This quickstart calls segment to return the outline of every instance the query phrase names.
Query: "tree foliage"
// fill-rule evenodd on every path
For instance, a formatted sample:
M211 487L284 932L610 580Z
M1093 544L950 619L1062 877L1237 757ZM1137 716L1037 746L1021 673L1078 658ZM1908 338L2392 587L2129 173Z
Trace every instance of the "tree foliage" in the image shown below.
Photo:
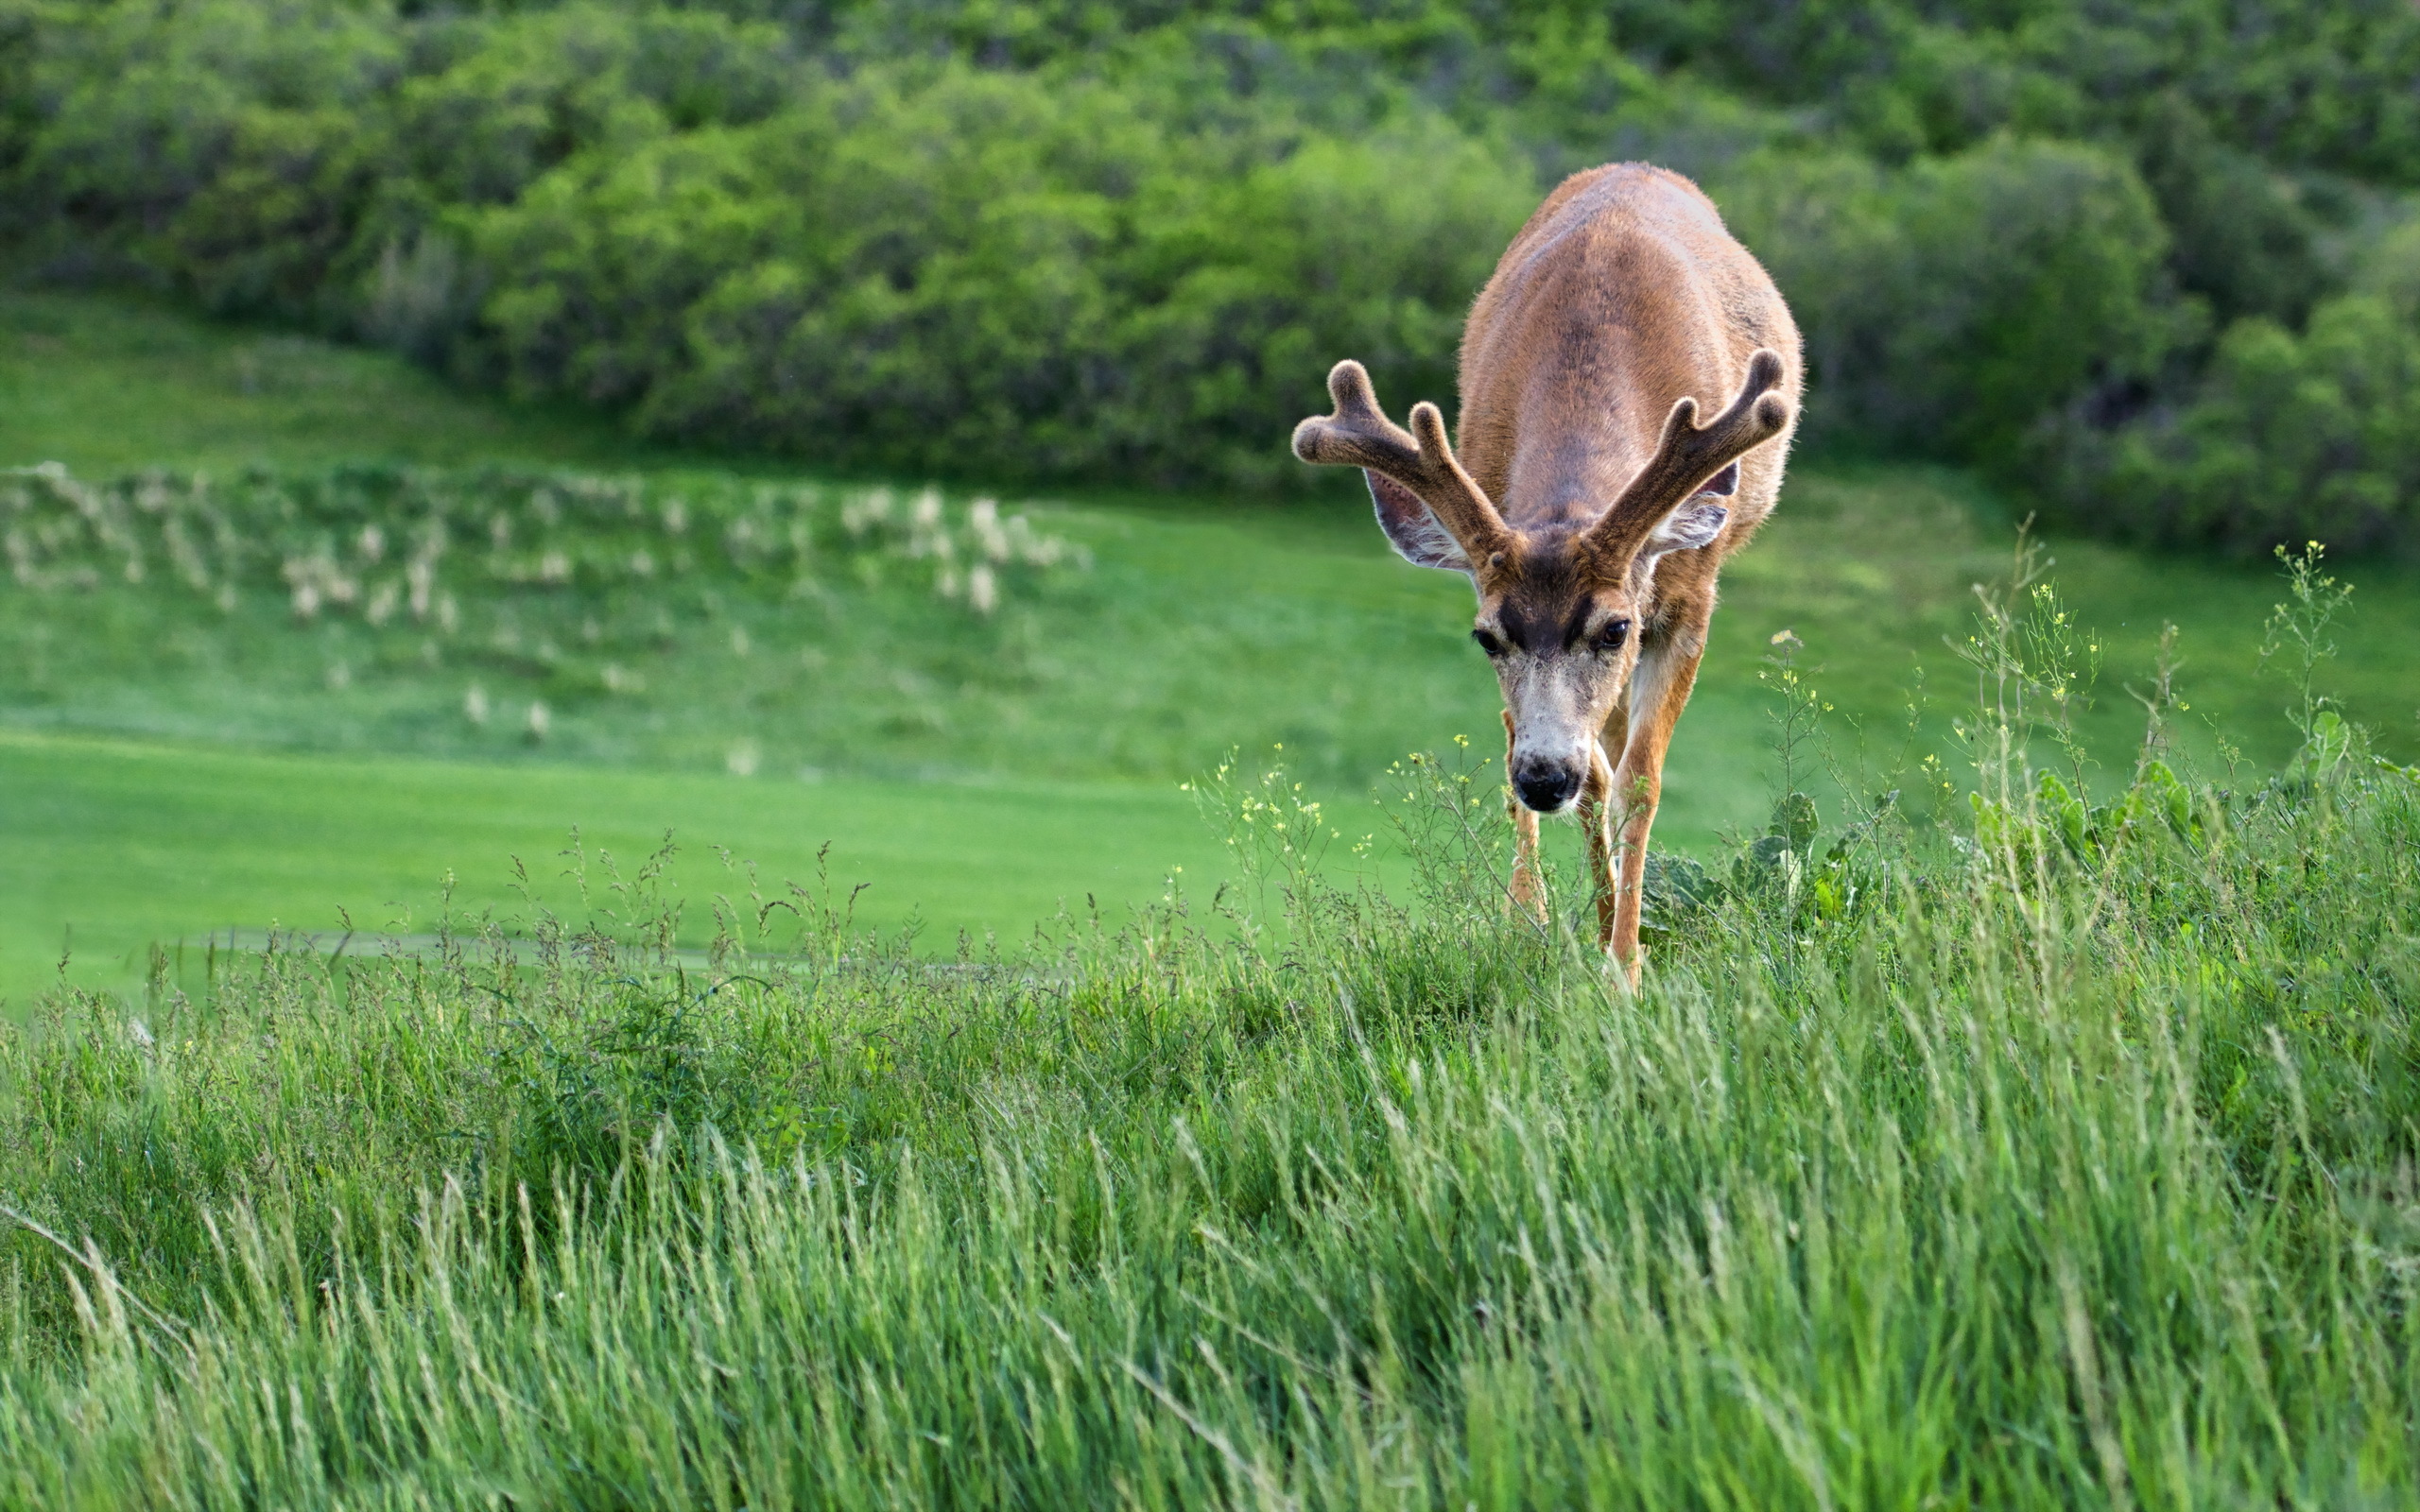
M296 321L402 349L469 380L614 406L644 431L938 473L1303 485L1282 441L1336 356L1361 357L1388 396L1450 398L1459 321L1504 239L1559 174L1610 158L1649 157L1698 176L1785 287L1810 338L1810 441L1981 462L2082 519L2154 538L2258 547L2328 525L2380 548L2415 540L2395 466L2295 464L2294 478L2363 477L2360 509L2321 502L2325 484L2243 484L2254 436L2387 435L2400 422L2389 384L2335 382L2344 411L2310 426L2251 377L2266 350L2336 351L2347 322L2374 321L2385 345L2415 340L2410 304L2337 302L2397 278L2413 244L2394 234L2420 169L2420 15L2394 0L2193 0L2161 7L2019 0L1951 12L1908 0L1623 0L1602 7L1547 0L1167 0L1117 8L1067 0L814 0L682 9L579 3L461 10L323 0L197 0L170 7L10 0L0 21L0 199L20 257L54 273L148 279L222 312Z

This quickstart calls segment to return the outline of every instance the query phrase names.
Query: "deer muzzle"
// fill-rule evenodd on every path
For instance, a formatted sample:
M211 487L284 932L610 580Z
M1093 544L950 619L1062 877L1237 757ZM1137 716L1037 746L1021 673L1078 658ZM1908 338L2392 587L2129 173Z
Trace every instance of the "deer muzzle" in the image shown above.
M1584 766L1579 760L1529 756L1516 759L1512 775L1513 789L1525 807L1545 815L1558 815L1570 807L1578 797L1584 780Z

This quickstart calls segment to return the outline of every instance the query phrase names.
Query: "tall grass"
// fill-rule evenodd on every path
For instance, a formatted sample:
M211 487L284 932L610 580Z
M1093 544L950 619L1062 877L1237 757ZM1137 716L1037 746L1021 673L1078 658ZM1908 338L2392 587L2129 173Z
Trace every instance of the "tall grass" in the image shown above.
M1791 798L1727 871L1657 876L1658 947L1644 992L1629 993L1564 929L1505 919L1492 777L1447 763L1408 766L1397 813L1425 867L1405 901L1323 883L1321 816L1282 779L1213 783L1253 884L1212 900L1167 899L1121 928L1070 917L1021 954L919 963L854 933L838 889L733 890L710 971L668 965L650 877L580 869L582 906L531 913L535 949L517 955L467 931L421 960L337 962L282 951L227 963L205 995L121 1004L66 993L1 1044L0 1188L15 1220L0 1280L0 1498L21 1505L676 1506L2390 1505L2420 1495L2411 1286L2420 1264L2415 1008L2420 1006L2420 779L2328 732L2284 776L2221 788L2174 772L2157 747L2102 800L2029 762L2060 720L2057 610L2018 593L1985 614L1972 655L1994 697L1971 725L1986 779L1972 824L1934 834L1877 806L1829 845Z

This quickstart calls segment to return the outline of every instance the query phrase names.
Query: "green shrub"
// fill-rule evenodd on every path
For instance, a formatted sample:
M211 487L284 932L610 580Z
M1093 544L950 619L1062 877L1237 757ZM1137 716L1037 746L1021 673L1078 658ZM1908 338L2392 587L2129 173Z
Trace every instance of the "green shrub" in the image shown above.
M877 0L807 10L575 4L468 14L304 0L59 8L21 0L0 33L7 198L17 249L51 270L147 277L220 311L294 320L394 346L465 379L614 407L642 431L928 472L1313 486L1282 445L1337 356L1361 357L1389 395L1449 398L1458 323L1507 235L1560 173L1611 158L1651 156L1702 176L1799 307L1813 359L1809 439L1984 463L2021 484L2059 484L2046 455L2107 452L2113 424L2193 392L2211 316L2295 321L2329 292L2382 201L2346 174L2394 186L2420 180L2420 17L2383 3L2108 8L2063 0L1950 19L1901 0L1476 8L1447 0L1301 10L1223 0L1106 9L1051 1L978 6ZM2082 517L2155 540L2176 535L2117 493ZM2218 494L2152 514L2241 512ZM2219 478L2236 466L2217 452L2184 470ZM2333 506L2292 528L2336 530Z
M2157 297L2166 235L2148 194L2126 163L2102 150L2073 145L1998 139L1951 158L1925 159L1893 172L1857 157L1770 153L1746 161L1718 184L1736 232L1766 261L1805 329L1810 370L1810 421L1824 431L1934 455L1997 461L2013 457L2016 441L2042 413L2112 380L2151 373L2180 328Z
M2380 549L2420 540L2420 333L2381 297L2357 293L2323 302L2301 335L2265 318L2247 319L2229 329L2198 391L2181 407L2146 417L2116 437L2083 468L2074 507L2105 511L2120 531L2154 541L2211 544L2246 554L2314 538L2344 550Z
M1524 169L1439 126L1362 144L1310 137L1286 155L1255 162L1233 144L1175 138L1112 90L1052 91L1036 81L958 74L915 97L859 102L852 124L786 119L751 144L779 218L760 231L733 197L689 221L761 236L762 257L739 259L698 300L639 416L659 434L709 434L917 469L1009 474L1041 472L1278 482L1296 475L1278 438L1309 404L1335 355L1357 352L1400 395L1450 395L1461 307L1534 194ZM618 221L634 232L670 219L652 206ZM535 301L550 313L573 302L544 293ZM712 176L729 158L683 166ZM613 223L575 213L558 225Z
M2201 113L2171 94L2151 107L2141 131L2143 175L2172 234L2170 263L2181 288L2207 300L2221 323L2256 315L2298 324L2332 283L2320 252L2323 227L2304 194L2256 155L2220 141Z

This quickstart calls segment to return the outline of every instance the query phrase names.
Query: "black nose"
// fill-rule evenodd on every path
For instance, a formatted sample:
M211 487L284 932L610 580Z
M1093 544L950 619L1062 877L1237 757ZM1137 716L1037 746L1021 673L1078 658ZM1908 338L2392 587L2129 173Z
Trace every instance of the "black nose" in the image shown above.
M1524 804L1534 811L1545 813L1557 812L1571 799L1581 786L1582 775L1576 764L1526 759L1517 765L1514 775L1514 786Z

